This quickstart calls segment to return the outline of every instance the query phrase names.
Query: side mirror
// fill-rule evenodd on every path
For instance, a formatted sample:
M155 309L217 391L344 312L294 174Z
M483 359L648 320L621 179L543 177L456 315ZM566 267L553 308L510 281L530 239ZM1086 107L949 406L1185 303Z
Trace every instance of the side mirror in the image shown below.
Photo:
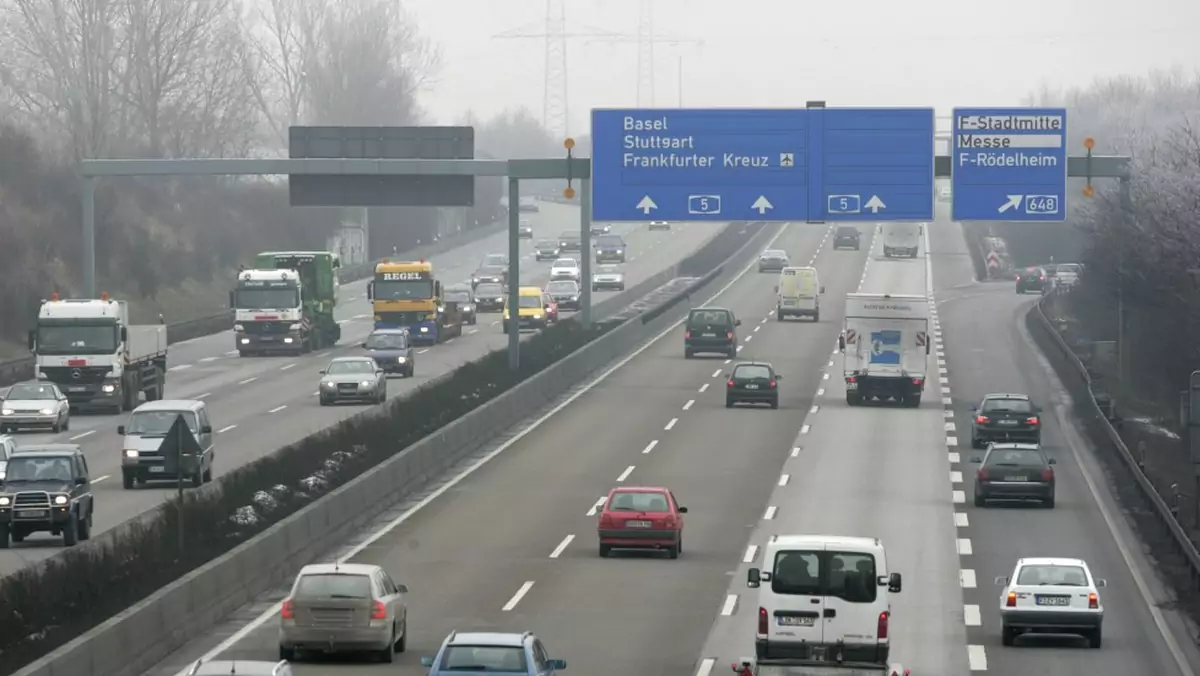
M124 425L118 425L116 429L117 434L123 436L126 434L126 429Z
M684 506L679 506L678 509L679 513L684 514L688 513L688 508Z
M28 349L32 352L36 350L36 330L29 330L27 336Z
M774 286L774 290L777 294L779 291L779 286L777 285Z
M1095 579L1095 584L1097 588L1103 588L1107 587L1107 583L1106 579Z
M775 379L778 380L782 380L784 376L783 375L783 374L776 373L775 375Z
M838 343L840 351L844 351L846 347L846 341L844 336L839 336Z
M558 670L565 670L567 667L567 661L560 659L549 659L548 662L551 669Z
M120 332L120 336L122 343L128 343L128 334L127 327L122 326ZM161 322L161 315L160 317L160 324Z
M1010 578L1007 576L998 576L994 578L994 585L1004 587L1008 585Z
M213 430L210 425L201 426L199 430L201 434L212 434Z
M367 299L372 300L373 298L373 282L369 282L366 288ZM472 280L474 283L474 276L472 276Z
M731 374L729 373L724 373L723 372L722 377L727 380L731 377Z
M320 370L319 373L323 375L326 374L326 370L322 369L324 370Z
M978 411L978 407L975 405L973 405L968 409L972 412L976 412Z
M974 456L970 458L970 463L974 464L978 464L982 462L982 458L979 456Z
M1051 465L1056 465L1057 463L1056 459L1052 458L1048 459L1048 464Z
M368 347L366 342L365 341L361 343L361 347L365 348Z
M403 584L397 584L396 587L397 592L401 594L406 594L410 592L407 586Z
M758 588L760 585L762 580L760 568L750 568L747 573L747 587L752 588Z
M432 667L434 664L434 657L424 656L420 658L420 664L424 667Z
M826 292L824 286L821 286L818 293L823 294Z
M900 573L891 573L888 578L888 591L891 593L900 593L902 590L902 577Z
M77 477L74 482L76 486L83 486L89 484L89 479L82 477Z
M740 319L735 319L734 325L737 326L743 325Z

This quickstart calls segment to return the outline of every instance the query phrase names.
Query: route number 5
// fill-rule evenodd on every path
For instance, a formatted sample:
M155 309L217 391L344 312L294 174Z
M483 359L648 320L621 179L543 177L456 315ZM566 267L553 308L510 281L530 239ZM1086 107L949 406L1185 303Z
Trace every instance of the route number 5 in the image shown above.
M841 211L848 211L851 207L849 199L845 197L838 198L838 209Z
M699 211L706 212L710 210L709 199L708 197L701 197L698 199Z

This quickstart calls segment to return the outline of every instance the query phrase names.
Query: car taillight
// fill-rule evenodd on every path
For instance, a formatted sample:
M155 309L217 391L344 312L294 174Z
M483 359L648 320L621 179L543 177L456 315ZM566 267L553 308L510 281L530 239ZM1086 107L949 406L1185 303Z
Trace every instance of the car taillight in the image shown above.
M1030 425L1039 425L1039 418L1036 416L1031 416L1026 419L1026 423Z
M1045 281L1045 277L1044 276L1040 276L1039 279L1039 281Z
M735 382L733 380L729 380L727 383L727 387L733 387L735 386Z
M769 618L767 610L761 606L758 611L758 626L757 633L763 635L769 634Z
M294 611L294 602L291 600L286 600L282 603L281 610L281 619L294 619L295 616Z
M984 469L979 469L977 472L977 479L981 481L986 481L988 478L988 472Z
M852 383L856 382L856 378L854 376L850 376L846 378L846 382L848 383Z
M727 333L727 339L728 339L732 340L734 337L734 335L732 331L728 332Z
M1088 598L1088 605L1089 609L1098 609L1098 595L1095 593L1089 593Z
M884 611L879 614L877 626L877 639L888 639L889 619L889 611Z
M985 424L989 422L989 418L987 416L979 415L974 419L977 424Z
M918 378L913 378L912 381L913 384L919 386L923 383L922 379Z
M386 619L386 615L387 613L385 605L379 601L374 601L372 604L372 609L371 620L379 620Z
M1053 481L1055 477L1054 474L1054 470L1051 468L1046 468L1042 470L1041 476L1043 481Z
M1020 282L1022 278L1021 275L1018 274L1016 277L1016 281Z
M686 330L688 331L685 331L685 339L689 339L691 338L691 334L690 330Z
M777 384L777 381L773 380L771 380L768 384L770 388L776 388Z
M1016 607L1017 603L1017 597L1015 592L1008 592L1006 600L1006 607Z

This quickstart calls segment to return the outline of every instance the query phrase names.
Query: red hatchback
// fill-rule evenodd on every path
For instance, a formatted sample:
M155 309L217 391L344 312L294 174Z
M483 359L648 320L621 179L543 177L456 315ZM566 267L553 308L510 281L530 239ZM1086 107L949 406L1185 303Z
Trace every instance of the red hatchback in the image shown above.
M688 508L680 506L672 493L664 487L623 487L611 489L598 519L599 553L600 557L607 557L612 549L642 549L665 550L672 559L677 558L682 550L683 516Z

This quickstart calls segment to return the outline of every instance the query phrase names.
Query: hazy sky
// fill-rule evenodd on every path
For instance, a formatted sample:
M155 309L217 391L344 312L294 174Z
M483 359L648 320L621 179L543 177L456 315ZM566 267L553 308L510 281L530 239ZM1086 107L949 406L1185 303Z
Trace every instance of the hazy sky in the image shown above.
M897 0L737 0L659 0L654 3L654 32L666 36L704 41L704 45L655 45L655 105L665 107L683 106L802 107L807 99L824 99L832 106L934 106L947 112L956 105L1017 105L1023 96L1044 83L1054 86L1083 85L1100 76L1144 73L1155 68L1200 69L1200 41L1193 37L1200 23L1200 0L1013 0L999 1ZM468 108L486 116L522 104L542 115L545 39L492 39L493 34L522 27L530 33L543 33L547 0L404 0L426 36L440 46L445 60L437 85L422 98L435 123L455 123ZM585 33L598 29L628 36L624 44L599 43L595 37L567 40L570 132L585 133L591 107L637 107L637 28L642 0L565 0L568 32Z

